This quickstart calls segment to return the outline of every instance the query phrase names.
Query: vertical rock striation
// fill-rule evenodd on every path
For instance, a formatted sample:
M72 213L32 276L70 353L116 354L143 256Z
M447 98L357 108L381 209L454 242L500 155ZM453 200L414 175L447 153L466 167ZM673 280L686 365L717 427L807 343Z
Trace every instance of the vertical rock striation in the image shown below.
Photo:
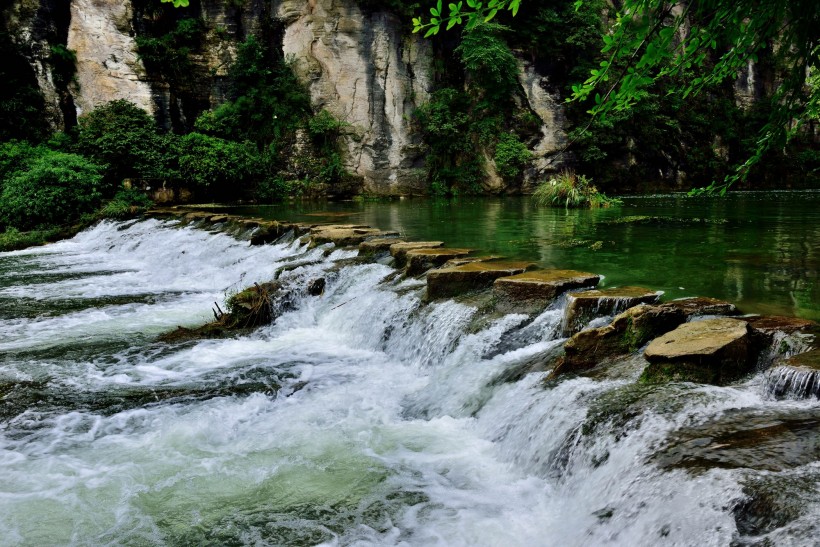
M67 47L76 53L76 84L74 88L74 99L78 114L91 111L97 106L116 99L126 99L152 114L155 112L151 87L146 81L144 68L137 55L132 24L132 6L129 0L71 0L71 22L69 27Z
M430 95L432 53L428 42L402 32L402 22L386 12L364 13L350 0L284 0L279 4L277 16L286 24L283 45L284 55L293 57L296 73L308 86L312 104L316 110L325 109L349 126L344 139L346 168L351 172L363 178L365 191L382 194L424 192L426 187L419 170L423 165L423 149L419 140L412 134L410 117L414 109Z

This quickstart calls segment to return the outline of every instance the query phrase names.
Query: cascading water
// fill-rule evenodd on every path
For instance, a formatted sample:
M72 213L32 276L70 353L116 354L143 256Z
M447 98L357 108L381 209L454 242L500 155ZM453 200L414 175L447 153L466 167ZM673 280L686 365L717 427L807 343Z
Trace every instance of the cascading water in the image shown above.
M352 263L348 251L310 250L296 242L254 248L227 235L152 220L133 223L103 223L69 241L0 256L0 543L5 545L190 544L615 545L719 545L769 540L776 544L810 545L817 537L820 412L813 401L777 400L767 392L762 375L728 388L684 384L636 385L641 364L628 359L608 374L544 383L546 373L533 367L560 344L561 303L533 319L516 313L481 322L480 311L466 302L422 303L423 283L396 279L388 265ZM212 303L299 260L281 278L292 283L323 276L328 282L322 297L302 296L273 324L239 337L167 344L155 340L178 325L194 326L210 319Z

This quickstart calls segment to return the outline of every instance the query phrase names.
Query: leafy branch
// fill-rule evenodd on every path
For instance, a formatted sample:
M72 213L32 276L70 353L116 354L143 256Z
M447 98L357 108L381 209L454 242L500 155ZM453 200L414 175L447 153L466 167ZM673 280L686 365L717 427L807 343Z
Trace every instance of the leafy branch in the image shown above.
M422 17L413 18L413 32L417 33L426 29L425 38L438 34L444 24L447 31L457 25L466 24L465 29L470 30L474 28L481 22L489 22L501 11L506 10L512 12L513 16L517 15L522 0L490 0L486 3L475 0L466 0L467 6L461 0L457 3L449 3L447 7L449 11L445 13L442 0L438 0L437 5L430 8L431 17L426 20Z

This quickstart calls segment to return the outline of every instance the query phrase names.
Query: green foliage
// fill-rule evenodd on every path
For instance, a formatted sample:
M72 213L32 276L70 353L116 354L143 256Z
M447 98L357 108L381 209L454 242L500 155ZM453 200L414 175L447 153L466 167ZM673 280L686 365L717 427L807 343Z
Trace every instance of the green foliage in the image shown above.
M30 144L24 141L11 141L0 144L0 191L1 191L5 180L17 172L25 170L31 161L36 158L45 153L45 149Z
M535 202L543 206L573 208L587 207L592 208L607 207L621 204L620 200L609 198L598 191L588 178L583 175L578 175L570 171L564 171L539 185L533 195Z
M175 160L175 141L173 136L161 134L154 120L147 112L124 100L116 100L100 107L79 119L79 128L77 144L78 151L107 166L106 173L107 187L112 189L125 178L153 179L164 179L176 177Z
M516 178L531 159L531 153L527 147L516 135L508 133L503 133L499 138L495 148L494 162L499 173L502 177L508 180Z
M0 131L0 142L15 139L23 139L37 141L45 137L49 131L45 116L45 102L32 68L18 46L12 41L9 34L0 30L0 49L3 53L3 59L0 63Z
M61 44L51 45L50 51L51 53L49 60L53 67L53 72L57 85L66 85L71 82L74 78L76 70L76 53L65 46Z
M429 102L417 109L415 115L425 141L431 147L426 162L430 175L431 189L434 194L441 195L477 192L484 174L483 161L478 152L477 139L470 111L472 101L466 93L450 88L444 88L433 93Z
M488 97L497 102L510 100L515 93L518 86L518 62L506 42L499 35L508 29L504 26L492 23L480 23L471 29L464 32L461 43L455 50L460 57L472 79L483 91Z
M204 34L204 26L200 20L192 18L184 18L177 21L175 28L169 32L160 36L139 36L135 38L138 49L138 54L148 68L176 80L183 79L189 76L193 66L190 57L191 53L197 49L200 44Z
M113 199L106 203L97 215L101 218L124 219L133 217L142 213L153 205L153 201L142 191L132 188L123 188L116 193Z
M53 151L43 148L38 148L38 154L30 156L21 169L13 172L4 180L0 201L0 223L23 230L44 226L70 223L79 219L83 214L92 212L98 205L101 199L102 168L79 155Z
M231 87L230 100L221 106L212 114L206 114L196 125L197 130L217 136L238 140L248 140L265 145L278 141L294 131L311 113L309 97L293 73L291 68L272 47L251 37L238 47L236 60L230 71Z
M229 195L237 195L237 190L244 186L248 186L252 179L259 174L259 156L254 146L244 143L230 141L198 133L191 133L181 138L179 150L179 163L182 179L205 191L209 196L218 197Z
M45 244L57 238L60 232L58 229L39 230L35 231L21 232L15 228L9 228L0 234L0 252L7 252Z

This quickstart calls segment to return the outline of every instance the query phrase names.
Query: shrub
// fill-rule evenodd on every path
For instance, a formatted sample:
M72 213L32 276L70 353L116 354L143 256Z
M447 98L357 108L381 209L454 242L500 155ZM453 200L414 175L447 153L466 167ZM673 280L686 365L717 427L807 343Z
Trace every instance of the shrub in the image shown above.
M237 196L237 187L246 186L252 178L260 173L260 159L254 145L230 141L198 133L191 133L181 138L179 161L181 175L184 180L203 190L212 197L223 195Z
M506 179L513 179L519 175L522 169L530 160L532 156L526 145L514 134L504 133L499 138L495 148L494 160L498 171L501 176Z
M129 178L152 179L164 179L176 177L174 136L161 134L154 120L149 114L132 103L124 100L117 100L108 103L81 117L79 121L78 150L98 162L106 165L107 189L113 191L123 179Z
M102 167L79 155L40 149L40 153L35 157L30 158L24 169L13 172L6 178L0 197L0 220L2 224L24 230L42 226L69 223L76 221L85 213L91 212L99 205L101 198L100 187L102 183Z
M131 188L123 188L116 194L112 200L105 204L98 214L99 218L125 219L140 214L153 205L153 201L143 192L139 190Z
M472 78L483 90L487 95L499 101L509 101L515 93L518 86L518 62L507 44L500 36L503 31L507 30L505 26L493 23L484 23L477 25L473 30L465 31L460 45L455 49Z
M592 208L607 207L621 204L620 200L608 197L598 191L588 178L583 175L577 175L571 171L564 171L539 185L534 194L535 203L543 206L573 208L587 207Z

